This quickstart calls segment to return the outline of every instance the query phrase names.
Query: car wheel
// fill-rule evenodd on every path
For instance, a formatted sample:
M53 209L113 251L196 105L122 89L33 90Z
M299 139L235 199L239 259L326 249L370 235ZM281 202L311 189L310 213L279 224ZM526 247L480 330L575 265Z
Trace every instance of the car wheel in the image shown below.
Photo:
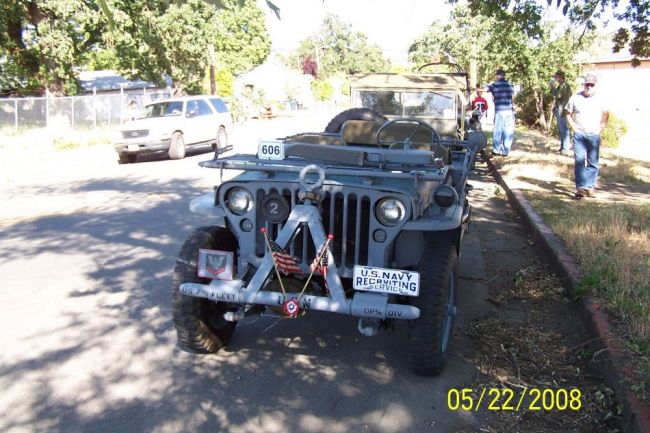
M177 334L179 346L184 350L195 353L215 353L228 344L236 326L236 322L226 321L223 316L227 311L236 309L237 305L213 301L203 298L187 296L178 291L181 283L190 282L208 284L211 280L197 277L197 262L198 250L202 248L236 252L237 246L236 238L227 230L217 227L203 227L196 230L188 237L181 250L173 274L172 297L172 315Z
M183 135L181 132L175 132L171 138L170 147L168 153L170 159L181 159L185 157L186 152L186 148Z
M453 333L453 328L456 311L456 303L458 284L458 257L455 245L449 241L439 241L427 239L421 262L418 268L421 281L419 297L413 300L412 304L420 309L420 317L409 322L408 339L410 364L412 371L416 374L424 376L436 376L440 374L444 367Z
M213 145L213 150L216 151L223 149L225 149L228 145L228 137L225 128L222 126L220 126L217 132L217 134L215 142Z
M119 154L119 158L118 163L121 164L135 163L137 159L137 154Z
M384 115L374 110L366 108L352 108L344 111L335 116L328 124L323 132L330 133L340 133L344 123L349 120L363 120L385 122L388 120Z

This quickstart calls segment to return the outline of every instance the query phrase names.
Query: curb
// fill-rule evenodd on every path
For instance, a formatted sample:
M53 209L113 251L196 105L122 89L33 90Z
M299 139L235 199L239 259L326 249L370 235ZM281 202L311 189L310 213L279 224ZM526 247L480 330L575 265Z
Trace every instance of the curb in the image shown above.
M613 335L611 322L600 301L590 295L584 295L574 303L582 321L594 338L599 349L592 362L597 370L604 378L607 385L614 390L616 396L622 407L622 426L624 432L637 433L650 433L650 406L639 399L630 388L630 383L627 377L632 377L630 369L624 367L624 351L616 339L611 337ZM513 209L517 212L532 235L537 245L541 247L546 258L560 278L568 297L572 298L576 287L583 277L576 259L567 250L562 240L546 224L519 190L514 190L509 187L484 149L482 155L493 177L506 193Z

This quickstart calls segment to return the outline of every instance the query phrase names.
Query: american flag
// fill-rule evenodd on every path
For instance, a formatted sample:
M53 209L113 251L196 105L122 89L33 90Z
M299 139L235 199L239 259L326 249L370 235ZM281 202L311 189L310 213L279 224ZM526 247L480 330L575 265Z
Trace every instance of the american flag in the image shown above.
M320 273L326 281L327 273L328 259L327 242L320 248L319 252L312 263L310 267L310 271L316 271Z
M291 273L295 273L302 274L302 271L298 265L296 259L290 255L272 239L268 239L271 249L272 255L276 264L278 270L287 275Z

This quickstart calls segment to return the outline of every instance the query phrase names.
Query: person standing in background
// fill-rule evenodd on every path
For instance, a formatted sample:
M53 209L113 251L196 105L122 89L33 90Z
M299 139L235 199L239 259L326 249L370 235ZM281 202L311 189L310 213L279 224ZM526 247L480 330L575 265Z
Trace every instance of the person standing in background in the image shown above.
M477 84L476 91L476 96L471 102L473 112L479 111L481 113L481 117L487 116L488 108L488 104L487 99L483 98L482 93L483 89L481 89L479 84Z
M558 152L565 155L570 149L570 133L567 121L566 106L572 94L572 90L569 85L565 80L565 75L563 71L559 70L555 74L554 79L551 80L549 84L549 89L551 94L554 98L553 112L556 117L560 136L560 148Z
M132 99L131 99L127 105L124 114L123 123L129 122L133 121L139 117L140 117L140 110L136 101Z
M502 69L497 69L496 74L496 81L487 86L487 91L492 93L495 108L495 112L492 149L492 156L508 156L513 141L515 120L514 113L514 88L510 82L506 81L505 76L505 71Z
M582 91L572 96L569 100L566 107L568 124L574 134L575 179L576 191L574 198L579 199L586 197L595 197L595 186L599 170L599 150L601 139L600 134L607 125L609 118L609 111L603 98L596 93L597 76L588 73L585 78Z

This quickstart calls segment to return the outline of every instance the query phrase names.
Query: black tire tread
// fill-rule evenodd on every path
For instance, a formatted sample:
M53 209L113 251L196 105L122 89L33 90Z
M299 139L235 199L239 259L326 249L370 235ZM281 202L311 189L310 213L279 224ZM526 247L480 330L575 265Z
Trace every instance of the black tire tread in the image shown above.
M384 122L388 120L384 115L374 110L367 108L353 108L341 112L332 119L325 128L324 132L329 133L340 133L344 123L349 120L364 120Z
M217 227L202 227L193 231L187 239L180 252L173 274L173 278L171 302L173 320L177 333L179 346L186 351L205 354L216 352L228 344L236 326L236 322L226 322L223 327L218 330L213 329L207 322L207 317L210 308L223 303L216 303L207 299L183 295L178 289L179 285L184 282L193 282L206 283L210 281L197 277L197 257L199 248L210 248L235 251L237 247L232 245L234 239L228 230Z
M438 376L444 368L447 353L443 353L441 349L442 329L442 316L445 307L447 288L450 274L455 271L457 276L458 257L454 243L449 240L437 240L427 239L422 261L418 269L420 273L420 296L413 301L413 305L420 309L420 317L410 322L408 330L409 357L411 369L415 374L423 376Z

